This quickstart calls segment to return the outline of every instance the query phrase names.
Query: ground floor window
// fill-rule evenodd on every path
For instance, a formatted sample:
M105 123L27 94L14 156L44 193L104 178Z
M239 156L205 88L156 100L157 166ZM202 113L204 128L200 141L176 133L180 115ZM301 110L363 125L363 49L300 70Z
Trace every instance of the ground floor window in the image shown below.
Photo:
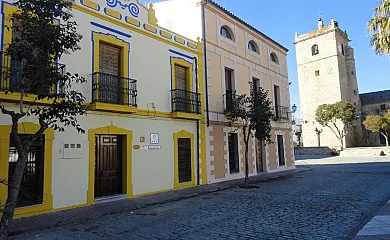
M279 166L284 166L285 164L284 144L283 135L277 135L277 142L278 152L279 162Z
M179 183L190 182L192 181L192 158L191 139L189 138L178 138L178 171Z
M229 133L228 136L228 140L229 158L229 163L230 173L239 173L239 160L238 141L238 134L236 133Z
M26 165L24 171L22 182L17 201L17 207L22 207L40 204L42 204L43 198L44 172L44 136L40 136L37 140L33 142L26 155ZM15 170L16 165L18 158L18 154L16 148L16 141L11 137L9 152L9 185L12 185L13 180L12 177ZM31 135L25 134L20 135L22 142Z

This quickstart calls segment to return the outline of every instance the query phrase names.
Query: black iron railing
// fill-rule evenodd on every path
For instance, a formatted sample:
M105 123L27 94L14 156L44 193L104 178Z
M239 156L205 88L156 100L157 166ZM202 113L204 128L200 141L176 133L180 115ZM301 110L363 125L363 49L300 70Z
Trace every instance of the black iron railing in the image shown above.
M41 85L45 85L45 81L35 83L31 83L29 78L24 73L25 69L30 67L34 68L34 65L29 66L23 61L17 60L13 58L5 52L0 52L1 56L1 77L0 90L4 91L19 92L38 94L52 94L61 93L65 90L63 84L58 83L53 86L48 85L47 88ZM65 75L65 65L56 63L53 70L57 72L61 75ZM49 77L57 77L54 73L52 76L46 76ZM50 79L46 82L51 82Z
M200 95L199 93L191 92L179 89L173 89L175 90L171 90L172 106L172 112L183 112L188 113L201 114L200 110L201 106Z
M137 88L136 86L137 80L100 72L96 72L92 74L92 98L93 102L97 102L115 104L133 106L137 106Z
M275 111L275 120L279 121L280 120L289 120L289 108L287 107L280 106L276 106Z
M223 95L224 99L224 111L227 112L231 112L233 109L234 103L233 105L234 95L233 91L228 91L227 89L226 94Z

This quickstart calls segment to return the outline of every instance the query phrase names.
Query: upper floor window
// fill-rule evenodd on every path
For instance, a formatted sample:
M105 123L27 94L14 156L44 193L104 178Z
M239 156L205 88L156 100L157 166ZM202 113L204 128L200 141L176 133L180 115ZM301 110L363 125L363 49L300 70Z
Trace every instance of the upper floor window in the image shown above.
M278 64L279 63L277 55L273 52L270 54L270 60L273 62Z
M319 48L317 44L313 45L311 49L312 52L312 56L319 54Z
M340 42L338 48L340 53L343 55L345 55L344 49L344 45L341 43Z
M254 52L257 52L258 54L258 49L256 43L253 41L249 41L248 45L248 49Z
M220 31L221 35L231 40L233 40L233 35L231 29L226 26L222 26Z

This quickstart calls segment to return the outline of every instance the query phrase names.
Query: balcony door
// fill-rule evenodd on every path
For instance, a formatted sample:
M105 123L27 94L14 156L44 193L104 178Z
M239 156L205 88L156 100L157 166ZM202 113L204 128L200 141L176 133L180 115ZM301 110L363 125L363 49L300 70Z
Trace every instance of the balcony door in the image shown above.
M225 97L226 101L226 110L229 111L233 108L233 93L234 89L233 80L233 70L226 68L225 69L225 89L226 93Z
M281 115L280 100L280 87L276 85L274 85L274 99L275 113L276 119L280 119Z
M121 84L120 80L121 64L121 48L116 47L111 45L100 42L99 45L99 73L100 71L99 80L99 101L102 102L116 104L121 104L122 100L122 97L120 93Z
M175 98L176 110L180 112L190 112L191 101L189 91L188 81L187 77L187 73L188 69L185 67L179 65L175 65L175 94Z

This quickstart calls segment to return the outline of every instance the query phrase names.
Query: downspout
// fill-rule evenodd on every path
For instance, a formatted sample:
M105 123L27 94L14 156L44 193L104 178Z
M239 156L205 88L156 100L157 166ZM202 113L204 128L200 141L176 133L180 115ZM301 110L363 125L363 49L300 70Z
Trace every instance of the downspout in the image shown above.
M208 0L207 0L202 0L201 8L202 22L202 34L203 46L204 62L205 82L205 100L206 114L206 118L207 126L208 128L210 124L209 111L209 102L208 95L209 97L208 90L208 67L207 56L206 37L206 32L205 13L205 6L208 2Z
M196 136L197 162L197 185L200 185L200 162L199 149L200 145L199 142L200 138L199 134L200 126L199 120L196 120ZM198 93L198 62L197 57L194 57L195 65L195 80L196 88L195 86L196 91L195 91L197 95ZM196 109L199 111L197 113L201 113L202 114L200 111L201 111L201 106L200 109ZM195 107L198 108L198 106Z

